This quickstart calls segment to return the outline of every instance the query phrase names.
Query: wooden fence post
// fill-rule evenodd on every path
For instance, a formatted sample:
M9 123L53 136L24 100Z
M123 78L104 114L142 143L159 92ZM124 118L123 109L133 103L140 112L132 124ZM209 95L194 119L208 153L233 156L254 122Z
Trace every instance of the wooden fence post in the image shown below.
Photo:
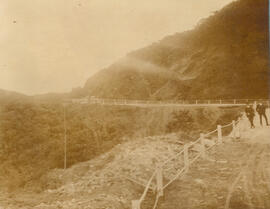
M196 104L198 104L198 101L196 99Z
M132 209L140 209L140 200L132 200Z
M236 137L236 127L235 120L232 121L233 128L232 132L234 140Z
M201 133L200 136L201 150L202 159L203 157L205 160L206 155L205 150L205 141L204 140L205 138L203 133Z
M219 125L217 126L218 134L218 144L221 144L222 142L222 129L221 125Z
M234 99L234 104L236 104L236 99Z
M241 129L240 124L239 124L236 130L237 130L236 138L241 138ZM238 117L238 121L242 120L241 119L241 117Z
M185 171L187 172L189 169L189 161L188 150L189 146L190 145L186 144L184 146L184 163Z
M156 168L157 170L156 178L157 188L157 193L159 196L163 196L163 179L162 166L159 164L158 163Z

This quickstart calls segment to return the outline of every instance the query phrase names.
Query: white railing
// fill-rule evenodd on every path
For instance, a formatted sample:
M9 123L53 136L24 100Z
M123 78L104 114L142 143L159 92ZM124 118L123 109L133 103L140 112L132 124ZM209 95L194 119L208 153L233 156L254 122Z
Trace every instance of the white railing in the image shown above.
M116 99L96 98L91 98L87 100L76 100L76 103L74 99L72 103L89 104L111 105L135 105L140 106L138 105L151 106L194 106L227 106L227 105L234 106L238 106L245 105L248 103L260 102L264 103L269 107L270 103L270 99L227 99L203 100L199 99L195 100L164 100L160 101L156 100L140 100L120 99Z

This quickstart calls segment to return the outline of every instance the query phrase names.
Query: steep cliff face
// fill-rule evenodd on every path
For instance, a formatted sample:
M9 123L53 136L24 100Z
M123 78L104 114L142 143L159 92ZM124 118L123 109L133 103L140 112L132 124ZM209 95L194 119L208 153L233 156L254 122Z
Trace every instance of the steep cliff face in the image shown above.
M101 97L114 98L150 99L208 98L231 98L235 97L240 98L248 97L255 98L268 96L269 64L269 53L268 49L269 45L268 26L268 0L240 0L230 4L210 17L200 21L195 29L193 30L169 36L160 41L149 46L130 53L122 59L88 79L83 89L84 93Z

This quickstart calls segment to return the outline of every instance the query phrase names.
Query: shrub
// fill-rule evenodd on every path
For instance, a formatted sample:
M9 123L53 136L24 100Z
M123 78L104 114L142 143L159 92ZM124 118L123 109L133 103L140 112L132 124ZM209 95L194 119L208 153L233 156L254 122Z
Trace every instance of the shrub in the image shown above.
M172 120L167 124L167 132L176 132L181 131L186 132L194 129L194 120L192 117L192 116L188 110L181 110L173 112L172 116Z

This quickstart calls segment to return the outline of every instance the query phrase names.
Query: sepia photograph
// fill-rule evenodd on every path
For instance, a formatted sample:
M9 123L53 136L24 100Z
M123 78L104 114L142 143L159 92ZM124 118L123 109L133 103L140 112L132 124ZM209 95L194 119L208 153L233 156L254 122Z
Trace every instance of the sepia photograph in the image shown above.
M270 209L270 87L269 0L33 0L0 0L0 209Z

